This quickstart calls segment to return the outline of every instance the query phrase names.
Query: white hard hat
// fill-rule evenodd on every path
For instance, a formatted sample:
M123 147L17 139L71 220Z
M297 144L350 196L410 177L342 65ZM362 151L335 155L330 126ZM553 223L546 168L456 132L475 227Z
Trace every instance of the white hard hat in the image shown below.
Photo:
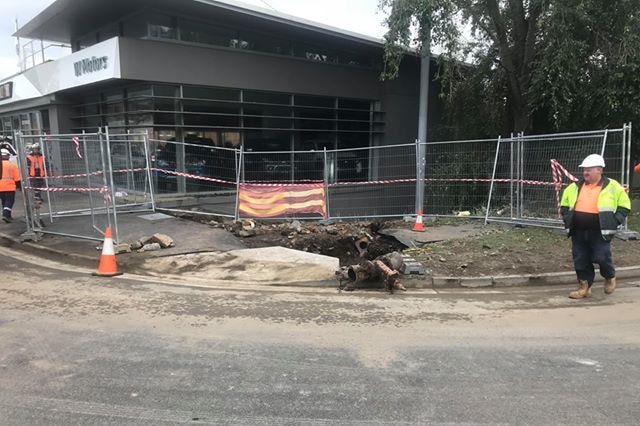
M604 159L601 155L597 154L592 154L587 156L579 166L580 168L599 167L605 167L605 163Z
M11 155L10 151L7 149L3 148L0 150L0 154L4 156L4 155L9 156Z

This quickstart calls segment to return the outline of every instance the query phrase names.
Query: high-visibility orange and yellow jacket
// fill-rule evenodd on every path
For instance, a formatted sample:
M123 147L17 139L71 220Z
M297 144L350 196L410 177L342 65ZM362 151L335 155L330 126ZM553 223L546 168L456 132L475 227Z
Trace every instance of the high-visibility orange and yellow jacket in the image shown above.
M18 167L13 163L8 160L2 160L2 166L0 174L0 192L12 192L16 190L16 183L21 181L20 173Z
M27 162L29 173L29 177L45 177L44 160L42 155L37 155L31 154L27 156Z

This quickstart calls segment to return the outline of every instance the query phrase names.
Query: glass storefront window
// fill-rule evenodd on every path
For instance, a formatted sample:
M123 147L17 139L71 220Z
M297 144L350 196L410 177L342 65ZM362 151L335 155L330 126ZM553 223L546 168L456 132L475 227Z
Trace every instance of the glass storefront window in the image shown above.
M351 99L339 98L338 101L338 107L342 109L356 109L369 111L371 107L371 102L362 100Z
M335 98L330 97L312 96L298 95L294 95L294 104L297 106L309 106L314 107L335 108Z
M240 120L238 116L216 115L194 114L190 114L184 113L184 126L199 126L222 127L240 127Z
M292 108L288 107L262 106L249 105L245 105L243 109L244 116L266 116L287 117L291 117Z
M291 119L280 119L265 117L244 117L244 126L251 128L265 128L282 129L286 129L291 128Z
M183 92L184 98L231 101L240 101L240 91L235 89L193 86L183 86Z
M218 25L213 26L213 25L190 20L180 20L180 36L182 41L214 45L226 47L234 47L232 41L237 39L237 31Z
M162 111L175 112L179 110L179 104L177 100L171 99L167 99L157 98L153 100L154 110L158 111Z
M293 52L294 56L306 59L320 62L333 63L338 63L337 53L328 49L318 46L316 46L299 43L293 45Z
M185 100L183 103L183 108L184 112L196 112L216 114L221 114L240 115L240 109L239 105L226 103L221 103L189 100Z
M245 131L245 149L248 151L286 151L291 149L291 137L289 132L281 131L257 130Z
M154 124L167 125L176 125L177 123L177 115L173 112L167 112L163 113L159 112L157 112L153 114L153 118Z
M295 140L295 149L318 150L324 148L368 147L374 134L384 132L384 117L382 112L372 112L376 118L373 122L370 100L235 89L227 88L136 83L128 87L113 89L101 94L91 95L83 99L84 103L76 107L81 120L79 129L93 130L102 125L136 128L141 127L154 128L154 139L206 140L210 145L218 147L238 147L244 142L247 152L290 151ZM20 127L20 119L16 116L16 125ZM9 127L14 124L9 120Z
M269 35L242 31L240 35L241 39L245 42L245 46L241 47L246 49L261 52L282 55L289 55L291 50L290 47L290 43L287 39L275 37Z
M153 115L149 113L145 113L147 114L129 114L128 117L128 124L131 125L135 126L142 125L154 124Z
M127 96L128 98L132 98L146 96L151 96L152 94L152 90L150 85L141 85L139 86L132 86L127 88Z
M128 106L128 111L131 112L142 111L146 111L153 110L154 101L150 98L145 99L140 99L130 100L127 102Z
M45 109L41 110L40 111L40 116L42 121L41 128L42 132L45 133L50 133L50 128L49 111Z
M180 93L179 86L165 85L153 85L153 96L168 97L179 97Z
M106 116L105 119L105 124L111 127L118 126L123 126L126 124L125 121L125 115L123 114L116 114L118 115Z
M276 104L289 105L291 102L291 96L287 94L281 93L265 92L244 90L243 95L243 101L249 103L255 103Z
M177 39L176 21L174 17L155 13L151 13L147 15L148 27L148 36L153 38L170 39Z

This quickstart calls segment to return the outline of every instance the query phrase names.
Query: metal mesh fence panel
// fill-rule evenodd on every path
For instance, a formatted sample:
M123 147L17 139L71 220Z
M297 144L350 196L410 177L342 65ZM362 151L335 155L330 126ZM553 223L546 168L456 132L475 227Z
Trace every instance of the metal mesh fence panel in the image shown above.
M501 141L495 172L495 178L490 207L487 216L487 220L507 220L512 222L553 226L560 226L559 203L562 191L574 178L580 178L580 171L578 166L587 155L595 153L604 155L607 166L604 171L606 175L621 182L625 180L625 165L628 161L622 129L611 130L534 136L520 136Z
M447 216L456 215L462 212L468 212L472 216L483 216L483 209L486 208L493 169L497 140L458 141L426 143L426 152L425 190L423 211L425 215L442 215Z
M607 131L605 149L603 154L606 164L605 175L616 180L624 185L628 185L628 157L629 159L628 147L622 131Z
M237 174L239 158L239 151L234 149L171 141L149 139L149 148L151 161L150 168L155 197L155 204L158 209L179 212L189 211L231 217L235 217L236 204Z
M127 134L117 135L109 134L108 139L109 143L108 148L110 160L109 168L112 170L111 175L113 179L114 197L118 211L124 211L128 208L149 208L152 204L152 193L148 170L148 162L145 134Z
M591 153L601 153L603 145L603 135L597 134L595 135L585 135L567 136L558 138L532 137L522 138L520 159L522 174L522 179L538 182L553 182L550 160L554 159L568 171L573 174L579 176L578 166L584 157ZM559 220L558 211L558 191L555 186L545 185L528 184L524 182L520 184L519 217L526 219L554 219ZM572 181L564 177L562 189Z
M332 151L328 152L326 165L328 185L328 209L330 218L339 218L392 217L415 213L416 157L416 144L386 146L358 149Z
M103 233L106 228L115 224L114 212L110 208L111 192L107 175L105 173L105 146L102 134L79 134L75 135L20 135L20 154L22 158L23 175L26 182L24 195L27 201L28 220L32 221L33 227L43 233L55 233L83 238L101 239L95 235ZM44 218L53 223L69 216L83 216L87 218L81 226L76 225L68 230L61 224L56 232L44 228ZM44 159L45 177L29 177L28 166L35 149L40 149Z

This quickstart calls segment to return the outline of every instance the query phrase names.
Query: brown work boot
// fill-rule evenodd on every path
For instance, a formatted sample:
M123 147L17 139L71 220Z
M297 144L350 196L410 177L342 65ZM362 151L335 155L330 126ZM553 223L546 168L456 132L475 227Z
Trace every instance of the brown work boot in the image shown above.
M569 298L576 299L578 299L587 298L591 296L591 290L586 280L580 280L579 283L579 288L569 294Z
M613 278L607 279L605 281L604 290L605 294L609 295L613 293L616 287L616 279L614 276Z

